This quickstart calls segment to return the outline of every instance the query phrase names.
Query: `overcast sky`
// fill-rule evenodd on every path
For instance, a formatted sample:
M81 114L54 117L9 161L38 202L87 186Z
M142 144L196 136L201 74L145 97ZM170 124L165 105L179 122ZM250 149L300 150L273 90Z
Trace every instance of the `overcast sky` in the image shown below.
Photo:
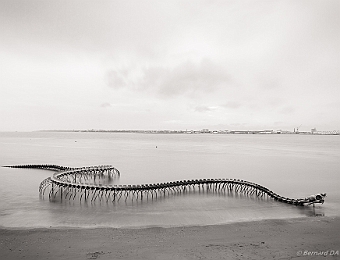
M340 130L340 1L295 1L245 1L241 0L167 1L8 1L0 0L0 131L25 131L47 129L220 129L280 129L291 130L301 125L300 130L309 130L314 127L320 130Z

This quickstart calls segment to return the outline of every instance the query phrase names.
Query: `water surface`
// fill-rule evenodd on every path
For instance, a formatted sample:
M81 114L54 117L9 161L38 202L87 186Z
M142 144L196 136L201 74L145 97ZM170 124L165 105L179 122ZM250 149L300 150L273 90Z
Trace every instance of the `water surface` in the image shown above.
M309 216L340 216L339 170L340 166L340 136L288 135L244 135L134 134L112 133L63 133L33 132L31 133L0 133L0 165L33 164L55 164L74 167L111 164L120 170L121 176L117 183L122 184L136 184L173 181L184 179L215 178L232 178L248 180L263 185L283 196L294 198L302 198L320 192L327 192L326 203L315 207L298 207L274 201L270 199L262 199L234 194L214 194L198 193L166 197L161 199L126 203L122 200L118 203L80 203L76 201L49 202L47 198L43 200L39 198L38 187L41 181L53 173L45 170L0 168L0 225L6 227L59 227L63 226L74 227L123 227L201 225L228 223L232 222L276 218L291 218Z

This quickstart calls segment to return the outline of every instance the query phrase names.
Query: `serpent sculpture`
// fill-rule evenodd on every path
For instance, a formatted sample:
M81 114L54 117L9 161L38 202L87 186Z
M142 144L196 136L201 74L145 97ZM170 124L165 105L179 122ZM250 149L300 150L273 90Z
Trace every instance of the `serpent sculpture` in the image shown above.
M113 185L93 184L83 183L90 179L94 179L102 177L106 175L108 178L119 177L120 173L117 169L110 165L106 165L86 167L74 168L56 165L15 165L13 166L2 166L13 168L31 168L49 170L55 171L52 177L48 177L41 182L39 186L40 195L44 196L46 189L49 188L49 199L54 200L59 192L61 199L65 199L74 200L77 194L80 200L93 201L97 199L115 202L120 200L123 197L126 201L128 198L135 199L152 198L171 194L184 193L188 191L197 189L215 192L227 191L233 191L245 194L245 195L261 197L266 196L272 198L277 201L300 206L309 205L313 205L316 203L323 203L327 193L321 193L313 195L303 199L294 199L280 196L267 188L258 184L252 182L236 179L205 179L185 180L162 183L134 185Z

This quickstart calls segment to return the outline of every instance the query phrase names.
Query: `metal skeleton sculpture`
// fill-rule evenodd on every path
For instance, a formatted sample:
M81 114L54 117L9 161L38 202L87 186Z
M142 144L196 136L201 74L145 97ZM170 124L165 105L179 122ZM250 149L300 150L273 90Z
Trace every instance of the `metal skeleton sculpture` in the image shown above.
M214 192L233 191L251 196L253 195L260 197L266 196L272 198L277 201L300 206L311 205L315 206L316 203L324 203L326 193L321 193L309 196L303 199L294 199L281 196L277 194L265 187L252 182L236 179L205 179L185 180L162 183L134 185L114 185L90 184L83 181L99 178L105 175L109 178L119 177L120 173L117 169L110 165L106 165L86 167L74 168L56 165L49 165L25 165L3 166L14 168L32 168L56 171L52 177L48 177L41 182L39 188L39 193L43 196L48 189L49 199L54 200L59 193L61 198L73 200L78 196L81 202L82 198L86 201L104 200L113 202L118 201L124 197L126 201L129 198L139 200L143 200L143 198L155 198L172 194L183 193L196 189Z

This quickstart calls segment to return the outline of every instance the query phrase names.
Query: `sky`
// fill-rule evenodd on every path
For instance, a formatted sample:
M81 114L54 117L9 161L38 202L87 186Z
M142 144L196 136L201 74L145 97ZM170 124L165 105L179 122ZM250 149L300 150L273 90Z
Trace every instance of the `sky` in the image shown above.
M213 130L251 130L274 129L310 131L314 126L318 130L340 130L340 1L315 1L311 0L291 1L222 0L168 1L34 1L0 0L0 131L27 131L61 129L67 130L80 129L159 129L178 130L207 128Z

